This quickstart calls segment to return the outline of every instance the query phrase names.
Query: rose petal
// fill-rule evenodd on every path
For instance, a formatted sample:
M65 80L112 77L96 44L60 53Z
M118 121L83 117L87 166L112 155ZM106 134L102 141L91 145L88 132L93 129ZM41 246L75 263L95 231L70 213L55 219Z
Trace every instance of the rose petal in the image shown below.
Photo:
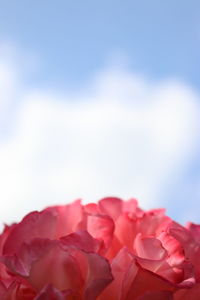
M99 207L101 212L109 216L114 220L116 220L119 216L121 214L123 203L121 199L113 197L107 197L109 198L104 198L99 201Z
M126 300L131 300L143 295L144 295L145 292L156 291L174 291L176 286L154 273L150 271L146 270L142 268L136 263L137 267L138 267L138 271L132 282L130 287L126 296Z
M50 284L49 284L45 286L44 287L40 292L34 299L35 300L66 300L66 298L61 291L60 291L54 287Z
M74 247L78 248L87 252L98 252L100 247L100 243L95 239L86 231L82 230L84 231L78 231L74 233L68 235L62 238L61 239L62 243L67 246L70 247Z
M88 262L88 274L86 283L86 287L84 293L84 299L87 300L93 300L97 298L101 292L105 289L107 285L111 283L113 279L110 266L108 261L104 258L97 254L93 253L89 253L87 254L86 254Z
M7 238L7 239L3 248L3 254L12 254L16 253L24 242L28 242L32 239L37 237L42 238L53 238L55 235L55 229L56 219L50 212L46 211L41 211L43 212L33 212L24 217L24 218L20 223L15 226Z
M65 236L77 230L77 226L82 219L83 215L83 211L82 207L81 202L82 201L79 200L75 201L71 204L60 206L47 207L45 211L51 212L56 218L56 227L55 238L59 239L60 237Z
M30 283L38 290L41 290L46 284L50 283L54 285L54 287L60 290L68 289L79 290L81 289L84 283L78 263L72 255L64 249L60 243L54 243L52 247L45 253L32 263L29 278Z
M135 239L134 244L134 248L137 256L141 257L142 258L153 260L160 260L164 259L167 255L167 251L163 248L162 243L157 238L151 237L142 237L141 233L138 233L138 234Z
M173 293L169 291L157 291L149 292L149 291L147 292L143 295L138 297L136 300L162 300L160 299L165 300L171 300L175 299L173 297Z
M120 300L122 296L122 288L125 275L126 274L134 259L132 255L129 253L128 249L124 247L119 252L116 257L112 260L111 267L112 272L114 279L106 288L101 294L98 298L98 300ZM132 280L134 277L134 273L132 273ZM136 271L137 273L137 268Z
M182 289L177 291L174 295L174 300L199 300L200 298L200 284L198 284L196 285L190 289Z
M87 230L90 235L101 242L103 242L102 249L102 254L106 252L111 242L113 237L114 227L114 223L112 219L108 216L102 215L86 215L85 218L85 224L80 224L80 229L84 229Z

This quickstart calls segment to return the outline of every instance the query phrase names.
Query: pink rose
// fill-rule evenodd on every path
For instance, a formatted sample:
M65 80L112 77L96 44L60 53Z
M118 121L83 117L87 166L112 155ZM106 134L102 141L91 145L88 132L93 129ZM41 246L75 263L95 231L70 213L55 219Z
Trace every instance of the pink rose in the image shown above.
M146 212L138 208L136 200L132 199L126 202L116 198L104 198L97 203L82 205L80 200L68 205L50 207L40 212L33 212L24 217L20 223L6 226L0 237L0 299L5 300L15 299L24 300L34 299L39 300L51 299L66 300L76 299L95 300L155 300L159 299L166 300L195 300L200 299L200 226L190 223L184 227L171 220L162 209L152 210Z

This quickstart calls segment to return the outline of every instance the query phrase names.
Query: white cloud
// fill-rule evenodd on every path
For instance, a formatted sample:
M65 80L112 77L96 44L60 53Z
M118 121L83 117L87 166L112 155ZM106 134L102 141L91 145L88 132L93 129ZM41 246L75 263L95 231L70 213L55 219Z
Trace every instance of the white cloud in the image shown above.
M159 199L163 189L173 176L174 169L181 171L191 158L196 145L196 139L199 109L198 102L198 96L189 88L175 80L162 82L148 82L145 78L124 70L111 69L103 70L96 75L95 79L88 84L87 88L72 98L67 92L62 94L58 92L51 93L44 90L35 91L22 88L23 82L16 83L12 73L6 72L6 68L0 71L7 75L7 85L2 85L2 93L13 92L15 84L21 87L21 100L18 95L15 123L10 120L12 127L12 133L9 137L0 139L0 178L1 186L0 190L1 206L0 220L8 222L21 218L27 212L34 209L40 209L48 205L58 203L65 203L80 197L87 201L94 201L109 194L128 198L133 196L139 198L141 204L145 207L156 206L162 204ZM6 79L2 74L0 81ZM9 119L9 111L5 116Z

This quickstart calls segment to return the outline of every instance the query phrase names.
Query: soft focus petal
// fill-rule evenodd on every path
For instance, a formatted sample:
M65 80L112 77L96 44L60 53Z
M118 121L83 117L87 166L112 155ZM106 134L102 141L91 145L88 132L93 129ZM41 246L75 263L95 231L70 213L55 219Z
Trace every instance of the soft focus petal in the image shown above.
M199 300L200 298L200 284L198 284L196 285L190 289L184 289L177 291L174 295L174 300Z
M112 260L111 265L112 272L114 279L103 292L98 299L99 300L120 300L122 296L122 293L123 283L125 279L125 276L130 267L134 260L132 255L128 252L127 248L123 247L114 259ZM136 273L132 272L132 279Z
M168 281L164 279L156 274L150 271L146 270L142 268L138 265L136 264L138 269L137 272L136 276L134 278L126 295L126 300L131 300L135 299L135 298L143 295L147 292L160 291L169 291L173 292L175 290L175 286ZM131 273L129 276L130 277Z
M112 197L113 198L109 197L111 198L105 198L99 201L99 207L101 212L109 216L114 220L115 220L120 216L123 206L123 201L121 199Z
M62 238L61 239L62 243L67 246L70 247L74 247L78 248L87 252L98 252L100 247L100 245L99 241L93 238L87 231L83 230L84 231L78 231L74 233L72 233Z
M29 242L31 239L36 238L54 238L55 234L55 231L56 219L50 212L46 211L41 211L43 212L33 212L27 215L20 223L15 226L7 238L4 245L3 250L3 254L12 254L16 253L24 242Z
M200 300L200 225L190 223L185 227L178 224L166 216L164 209L155 209L146 212L139 208L135 199L131 199L126 202L121 199L113 197L109 197L101 200L97 203L82 205L80 201L76 201L71 204L59 206L50 207L40 212L33 212L26 216L20 223L5 227L0 237L0 300L7 300L88 300L185 300Z
M50 285L46 285L37 296L34 300L66 300L66 298L61 291L60 291L51 285L49 284Z
M94 238L101 242L102 242L102 253L105 253L110 245L111 242L113 237L114 227L114 223L112 219L108 216L104 215L99 215L86 214L83 220L83 222L79 223L79 230L85 230Z
M89 269L87 280L86 287L84 294L84 299L87 300L92 300L97 298L101 292L105 289L107 285L111 283L113 279L110 266L108 261L104 258L96 254L90 253L92 254L86 254L87 256L88 261Z
M63 236L65 236L75 231L76 231L77 226L82 219L83 215L83 213L82 215L83 209L80 200L76 200L78 201L75 201L71 204L60 206L47 207L45 211L51 212L52 215L56 218L56 222L55 237L57 239Z
M142 296L139 297L135 300L174 300L173 295L173 293L168 291L154 291L152 292L147 292Z

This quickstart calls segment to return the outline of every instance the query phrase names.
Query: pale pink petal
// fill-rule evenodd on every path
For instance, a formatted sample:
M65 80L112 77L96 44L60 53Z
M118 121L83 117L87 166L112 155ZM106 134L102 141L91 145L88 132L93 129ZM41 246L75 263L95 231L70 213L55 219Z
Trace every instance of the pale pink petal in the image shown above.
M87 228L86 228L89 233L90 234L96 239L103 242L103 246L102 251L105 252L108 248L111 242L113 237L114 227L114 223L112 219L108 216L100 215L88 215L87 220Z
M152 210L145 212L143 216L138 223L138 232L139 232L144 236L157 236L158 232L160 232L160 227L163 231L167 226L170 221L171 221L170 218L165 215L165 210L163 209L156 209Z
M136 199L133 198L127 201L123 201L123 212L128 214L131 219L140 218L143 216L144 212L143 210L138 207L138 203Z
M59 239L60 237L65 236L77 230L77 226L82 219L83 215L83 210L80 199L70 204L61 206L55 206L46 208L46 211L48 211L56 217L56 227L55 238Z
M107 197L109 198L103 198L103 199L99 201L99 206L101 213L105 214L109 216L114 220L116 220L118 218L122 211L123 201L121 199L112 197Z
M130 251L132 251L133 247L133 242L137 233L137 220L133 220L126 214L122 214L115 223L115 233L114 233L117 239L121 245L119 249L124 246L127 246Z
M141 233L138 233L138 234L135 239L133 248L134 248L136 255L142 258L144 258L152 260L160 260L164 259L167 255L167 251L163 248L162 243L157 238L151 237L142 237Z

